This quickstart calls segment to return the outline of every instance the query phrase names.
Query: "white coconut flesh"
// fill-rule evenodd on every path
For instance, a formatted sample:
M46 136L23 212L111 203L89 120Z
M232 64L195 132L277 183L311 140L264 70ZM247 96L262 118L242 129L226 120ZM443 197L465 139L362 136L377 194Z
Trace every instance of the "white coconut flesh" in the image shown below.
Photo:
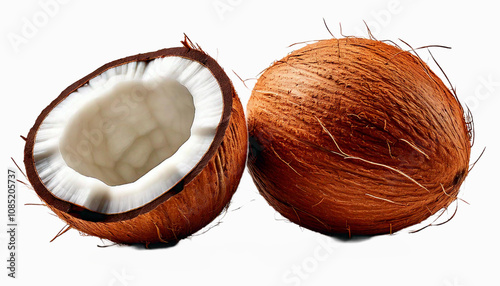
M175 56L170 56L146 62L132 62L107 70L72 93L52 110L43 121L36 135L33 154L38 175L46 187L55 197L103 214L117 214L138 208L154 200L173 187L198 164L213 142L223 111L223 96L218 82L209 69L195 61Z

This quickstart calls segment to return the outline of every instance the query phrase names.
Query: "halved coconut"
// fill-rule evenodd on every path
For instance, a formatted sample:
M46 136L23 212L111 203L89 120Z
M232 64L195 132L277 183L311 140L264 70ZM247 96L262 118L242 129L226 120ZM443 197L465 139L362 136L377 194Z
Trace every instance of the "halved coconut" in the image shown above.
M199 49L194 49L187 41L183 41L184 47L167 49L120 59L107 64L68 87L41 113L27 138L24 160L28 178L39 196L60 217L72 227L85 233L121 243L147 243L179 240L193 233L209 223L226 207L237 187L245 165L247 145L247 133L243 109L230 80L215 60Z

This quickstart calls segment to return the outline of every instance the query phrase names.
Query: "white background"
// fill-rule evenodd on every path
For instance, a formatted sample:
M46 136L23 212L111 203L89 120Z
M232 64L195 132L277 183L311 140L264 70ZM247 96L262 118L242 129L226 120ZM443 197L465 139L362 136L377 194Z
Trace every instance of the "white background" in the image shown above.
M323 23L323 17L334 35L340 37L339 22L345 35L367 36L364 19L378 39L403 40L415 47L427 45L445 45L453 48L431 50L457 89L460 99L469 105L474 115L476 135L472 156L473 162L486 146L485 154L463 184L460 197L470 204L459 201L457 214L449 223L410 235L415 226L395 234L345 241L314 233L286 221L270 207L258 193L246 171L227 214L217 220L221 223L207 232L182 241L174 247L146 250L142 247L124 246L96 247L111 244L98 238L82 236L73 229L49 244L49 242L65 224L43 207L23 205L40 202L33 191L19 184L18 279L7 278L6 262L0 263L0 285L113 285L117 286L152 285L438 285L443 286L500 285L499 206L499 124L500 66L498 31L500 20L494 1L390 1L275 1L253 0L165 1L74 1L25 0L21 1L2 1L0 5L0 74L2 138L1 159L4 173L12 166L11 156L22 166L24 141L18 135L26 135L40 112L67 86L105 63L126 56L180 45L184 33L219 61L232 79L245 106L255 80L248 80L246 88L233 72L245 79L253 78L261 71L299 46L287 47L293 43L331 37ZM6 209L6 176L4 174L0 199L0 260L7 260ZM433 63L425 49L418 52L425 61ZM453 204L445 217L450 217L455 208Z

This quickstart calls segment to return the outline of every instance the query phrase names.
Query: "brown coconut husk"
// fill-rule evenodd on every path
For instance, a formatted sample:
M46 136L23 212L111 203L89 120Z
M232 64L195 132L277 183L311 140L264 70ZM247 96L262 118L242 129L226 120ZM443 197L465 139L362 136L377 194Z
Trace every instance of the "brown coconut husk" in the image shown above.
M296 51L276 62L263 73L255 85L247 107L249 135L251 149L248 162L249 170L260 192L271 206L291 221L309 229L323 233L374 234L392 233L422 221L456 200L460 186L468 173L471 146L470 129L464 117L464 111L456 97L420 58L395 46L379 41L352 37L319 41Z

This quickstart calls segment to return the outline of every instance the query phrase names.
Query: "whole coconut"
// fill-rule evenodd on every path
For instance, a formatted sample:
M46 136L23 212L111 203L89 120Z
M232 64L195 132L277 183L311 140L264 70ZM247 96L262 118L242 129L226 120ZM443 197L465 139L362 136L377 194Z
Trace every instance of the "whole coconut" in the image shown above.
M464 110L454 95L420 58L399 48L380 41L357 38L344 38L320 41L293 52L267 69L257 81L247 107L249 132L251 148L248 163L250 172L260 192L271 206L291 221L309 229L323 233L374 234L391 233L420 222L456 200L460 185L468 173L471 145L470 127L464 118Z

